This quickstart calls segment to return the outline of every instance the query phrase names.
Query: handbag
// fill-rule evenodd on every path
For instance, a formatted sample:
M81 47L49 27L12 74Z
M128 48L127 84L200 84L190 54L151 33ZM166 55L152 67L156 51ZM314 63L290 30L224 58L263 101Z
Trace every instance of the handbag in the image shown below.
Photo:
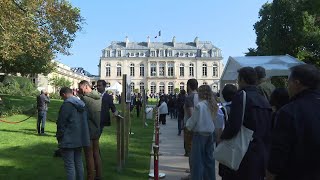
M246 92L242 90L243 94L243 107L242 120L242 124L240 130L236 136L231 139L220 142L214 151L213 155L215 159L216 160L222 164L228 167L233 170L237 171L238 170L242 160L246 153L248 149L249 145L253 138L253 131L243 126L246 102Z

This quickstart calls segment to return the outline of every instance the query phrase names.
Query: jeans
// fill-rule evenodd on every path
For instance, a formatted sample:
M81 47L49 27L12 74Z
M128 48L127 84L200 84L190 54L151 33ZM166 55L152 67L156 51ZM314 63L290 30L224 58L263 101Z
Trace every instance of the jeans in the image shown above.
M100 153L99 143L99 139L93 139L95 140L91 140L91 143L89 147L85 147L84 149L85 153L86 164L87 174L87 180L101 179L102 177L102 163Z
M82 152L81 154L82 148L63 148L65 149L61 149L61 154L64 161L64 165L67 176L67 180L83 180L84 178L84 172L82 158Z
M191 179L200 180L214 180L216 179L215 174L215 161L213 157L214 146L215 142L214 141L214 136L215 135L211 134L207 136L201 135L197 133L195 133L194 132L192 141L191 158Z
M39 134L42 133L44 133L44 130L46 121L47 111L39 110L38 113L37 126L37 130ZM41 130L40 128L41 125Z

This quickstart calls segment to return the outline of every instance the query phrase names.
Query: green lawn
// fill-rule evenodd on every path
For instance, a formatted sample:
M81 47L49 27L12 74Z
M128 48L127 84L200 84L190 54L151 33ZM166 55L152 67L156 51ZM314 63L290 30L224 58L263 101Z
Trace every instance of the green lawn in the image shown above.
M46 126L46 132L49 136L38 136L36 133L36 120L34 117L20 124L8 124L0 122L0 179L20 180L21 179L30 179L52 180L65 179L65 172L63 166L63 162L61 158L53 157L53 153L57 146L57 142L55 136L56 128L56 124L50 121L56 121L58 111L62 101L53 99L49 107L48 118ZM142 128L142 123L140 119L134 118L132 121L132 130L135 134L130 136L129 155L125 169L120 174L116 170L116 131L115 133L116 124L112 120L112 126L105 128L100 141L103 164L104 179L113 180L135 180L148 179L150 157L149 155L151 148L153 129L152 121L148 121L149 126L146 128ZM25 97L1 95L2 99L6 102L10 101L13 105L28 106L35 103L35 98L31 97ZM0 118L10 121L18 121L27 117L24 115L17 115L5 118ZM135 115L131 117L137 117Z

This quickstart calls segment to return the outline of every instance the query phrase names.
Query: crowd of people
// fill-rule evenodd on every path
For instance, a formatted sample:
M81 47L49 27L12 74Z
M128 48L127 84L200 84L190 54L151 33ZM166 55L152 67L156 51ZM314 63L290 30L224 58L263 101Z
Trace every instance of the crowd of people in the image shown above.
M320 136L319 132L320 126L320 115L316 113L320 105L320 71L314 65L299 65L291 68L287 88L276 88L266 76L265 68L259 66L254 68L250 67L244 67L238 70L238 87L232 84L226 84L223 88L221 95L214 93L208 85L202 85L198 87L197 79L189 79L187 83L187 91L183 90L177 95L162 95L158 105L161 124L165 125L167 116L177 120L177 129L179 137L183 131L185 156L189 157L189 164L190 174L182 179L200 180L205 179L216 180L215 167L216 167L214 153L216 148L221 144L234 138L240 132L242 125L253 132L252 139L240 164L236 170L223 163L219 163L219 174L223 180L290 180L294 179L301 180L320 180L320 153ZM107 83L103 80L99 80L94 91L88 81L79 82L79 94L74 94L73 90L67 87L61 88L60 95L64 101L60 109L57 124L57 131L56 135L64 162L67 179L84 179L83 163L81 158L82 150L84 150L88 180L97 180L102 178L102 163L100 155L99 140L105 126L110 126L110 120L109 109L115 115L119 114L113 103L113 97L104 91ZM43 90L37 99L38 105L38 113L37 130L40 135L45 132L45 120L47 109L47 105L50 101L48 94ZM138 118L140 113L142 99L140 94L132 97L131 106L136 107Z
M313 65L299 65L291 68L287 88L277 88L272 84L270 79L266 77L266 70L262 67L244 67L238 70L238 87L232 84L227 84L223 87L221 95L214 93L208 85L202 85L198 87L197 79L190 79L187 83L187 95L183 89L178 96L160 96L159 108L160 120L162 124L166 125L166 116L170 115L172 119L178 118L178 136L183 130L185 155L189 157L190 174L180 179L200 180L205 179L216 180L214 154L216 147L226 141L232 140L241 130L242 125L253 132L252 138L237 170L223 163L219 163L219 174L223 180L300 180L320 180L319 152L320 148L320 115L316 113L320 105L320 70ZM228 157L232 154L223 154Z

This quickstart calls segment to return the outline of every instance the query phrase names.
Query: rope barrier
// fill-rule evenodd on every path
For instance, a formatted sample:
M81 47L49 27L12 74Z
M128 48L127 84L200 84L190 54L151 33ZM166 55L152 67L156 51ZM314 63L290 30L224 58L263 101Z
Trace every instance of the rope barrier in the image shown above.
M34 117L32 116L36 114L35 113L31 115L25 119L21 120L22 121L13 122L5 120L1 120L0 118L0 122L6 123L9 124L18 124L23 122L26 121L32 117Z

